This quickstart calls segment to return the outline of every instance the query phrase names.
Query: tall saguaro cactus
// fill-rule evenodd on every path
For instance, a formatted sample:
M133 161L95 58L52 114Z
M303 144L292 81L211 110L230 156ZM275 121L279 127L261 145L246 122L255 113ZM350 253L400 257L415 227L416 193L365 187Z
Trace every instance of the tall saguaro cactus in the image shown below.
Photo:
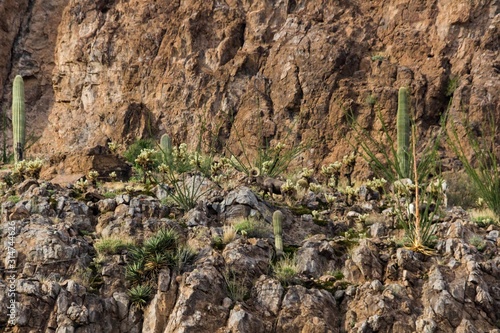
M273 213L273 225L275 240L275 245L276 253L277 257L281 257L283 254L283 246L282 233L282 229L283 215L281 211L278 210Z
M22 77L19 75L17 75L14 80L13 87L12 96L12 111L13 133L13 144L15 160L16 163L23 160L24 147L25 143L25 106L24 83Z
M409 153L410 139L410 123L408 101L408 89L402 86L399 90L398 99L397 122L397 155L399 166L399 176L403 178L410 178L410 157Z
M161 149L166 162L170 165L172 162L172 153L173 149L172 146L172 142L170 138L167 134L164 134L160 139L160 147Z

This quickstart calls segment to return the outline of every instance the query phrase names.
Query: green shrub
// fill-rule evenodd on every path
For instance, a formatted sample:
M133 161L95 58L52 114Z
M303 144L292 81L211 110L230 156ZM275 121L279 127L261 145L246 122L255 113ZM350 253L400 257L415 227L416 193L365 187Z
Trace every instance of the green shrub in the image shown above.
M275 277L285 286L292 284L296 281L299 269L298 263L296 257L288 255L284 255L282 259L279 260L274 264L272 266Z
M196 252L190 247L186 245L182 245L176 249L175 253L173 257L173 266L180 272L184 269L186 265L190 264L194 259L196 255Z
M471 186L471 180L469 176L464 172L459 172L452 171L448 172L443 172L443 178L447 184L447 190L448 206L450 207L459 206L466 210L468 209L477 207L478 196L474 186Z
M150 139L138 139L138 140L128 147L124 154L123 154L126 160L135 166L136 162L135 161L140 154L142 150L147 149L153 149L157 146L156 145L154 141Z
M249 291L247 287L244 279L237 277L235 272L227 268L223 274L224 281L226 285L227 295L228 293L229 298L235 302L240 302L245 300L249 295Z
M266 222L249 217L242 219L234 224L234 227L237 233L251 238L255 237L256 238L263 238L268 237L271 232L271 226L266 223Z
M212 156L201 154L200 151L189 152L185 143L175 147L170 150L165 150L160 147L160 164L158 168L159 174L159 178L153 177L155 182L170 192L170 196L182 209L187 210L193 208L201 197L211 189L205 181L205 177L209 177L211 173L211 167L213 160Z
M132 247L134 244L132 241L114 237L107 237L100 239L95 242L94 247L99 255L109 255L120 254L122 251Z
M128 295L130 298L131 305L137 308L142 310L147 304L152 295L153 291L152 287L146 284L143 284L135 286L128 290Z
M179 236L177 232L173 229L169 228L162 228L144 242L143 247L146 253L146 256L153 255L159 253L163 253L166 251L172 250L176 248Z
M486 246L486 242L485 241L481 236L477 235L473 235L469 240L469 243L475 247L476 247L477 250L481 252L485 250Z
M459 158L476 191L477 195L482 199L490 210L498 217L500 217L500 164L495 150L498 146L496 141L498 137L497 132L497 124L493 114L487 114L487 123L481 126L482 132L480 136L475 134L474 126L470 124L464 115L463 125L466 132L466 138L459 137L455 124L451 120L449 130L448 141L456 154ZM472 150L475 157L475 163L468 159L466 153L465 144L468 144Z
M362 149L364 157L378 177L386 179L391 182L396 190L393 200L395 213L399 224L404 227L407 246L412 250L424 253L430 253L434 238L435 225L433 219L438 210L429 209L430 204L425 205L424 203L433 203L439 208L443 197L442 193L432 193L425 190L430 185L436 184L440 185L442 181L438 164L438 151L443 131L439 131L436 136L432 138L417 157L417 145L422 146L417 139L417 128L410 116L408 97L405 87L399 90L397 124L397 143L391 135L379 112L378 117L382 125L382 132L383 138L379 141L375 139L351 115L352 127L356 134L357 145ZM411 184L400 180L410 178Z

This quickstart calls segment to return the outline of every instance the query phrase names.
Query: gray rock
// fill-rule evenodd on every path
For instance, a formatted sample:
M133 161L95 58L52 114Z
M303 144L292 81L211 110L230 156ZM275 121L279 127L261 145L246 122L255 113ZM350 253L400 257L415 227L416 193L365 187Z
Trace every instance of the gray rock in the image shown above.
M280 283L276 280L268 277L263 274L256 282L252 290L252 299L257 306L275 316L277 315L281 305L282 295L283 295L284 289Z

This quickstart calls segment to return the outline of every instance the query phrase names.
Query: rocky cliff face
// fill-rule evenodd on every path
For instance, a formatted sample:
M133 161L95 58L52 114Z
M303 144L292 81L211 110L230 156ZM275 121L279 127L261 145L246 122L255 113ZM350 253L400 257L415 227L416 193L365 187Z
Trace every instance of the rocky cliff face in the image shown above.
M272 266L274 249L272 228L266 223L279 202L264 201L246 187L238 186L229 192L214 191L196 207L182 217L176 208L148 195L120 192L113 198L104 198L105 188L93 189L76 199L73 192L50 183L40 182L31 179L13 187L1 198L1 234L4 246L0 248L3 276L0 283L0 326L4 332L28 333L43 332L69 333L130 332L159 333L189 332L246 333L391 332L500 333L500 241L498 224L480 229L463 210L455 208L436 223L436 245L432 256L424 255L396 245L402 240L402 230L398 229L392 217L377 213L379 206L374 201L363 202L347 208L340 198L321 225L316 224L310 214L298 214L284 206L283 237L287 252L294 252L298 261L285 276ZM192 260L159 265L156 274L148 275L145 267L142 272L154 290L141 308L129 290L132 286L130 268L134 261L131 247L114 248L97 246L102 239L134 239L137 247L161 228L175 229L196 254ZM224 227L250 215L262 219L264 224L248 233L219 241L224 233ZM322 197L311 192L308 196L310 205L317 205ZM362 222L356 218L361 213L371 216Z
M375 134L378 128L372 128L375 109L391 122L395 113L397 88L406 84L411 88L412 104L422 134L429 135L453 96L452 115L465 110L472 119L480 120L488 110L499 114L499 9L497 0L438 0L306 1L205 1L199 0L156 2L137 0L85 0L15 1L5 0L0 7L2 51L0 76L3 83L3 105L9 105L10 83L15 74L20 73L26 78L29 132L42 138L31 149L31 154L73 151L109 141L131 143L137 138L168 133L178 142L192 142L203 127L205 139L218 148L239 138L257 144L256 135L296 143L302 140L315 143L309 154L314 162L336 158L348 149L345 115L351 110L365 126Z

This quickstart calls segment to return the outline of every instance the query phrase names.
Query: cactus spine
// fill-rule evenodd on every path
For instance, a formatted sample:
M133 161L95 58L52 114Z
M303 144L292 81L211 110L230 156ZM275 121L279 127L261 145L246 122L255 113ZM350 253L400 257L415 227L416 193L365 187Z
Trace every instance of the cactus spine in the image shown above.
M23 156L25 141L25 107L24 84L23 79L19 74L14 79L12 95L12 111L13 133L13 144L15 160L16 163L23 160Z
M282 233L282 229L283 215L281 211L278 210L273 213L273 224L275 240L275 245L276 253L277 257L281 257L283 254L283 246Z
M409 153L410 137L410 125L408 101L408 89L402 86L399 90L398 99L397 122L397 155L399 166L399 176L403 178L410 178L410 157Z

